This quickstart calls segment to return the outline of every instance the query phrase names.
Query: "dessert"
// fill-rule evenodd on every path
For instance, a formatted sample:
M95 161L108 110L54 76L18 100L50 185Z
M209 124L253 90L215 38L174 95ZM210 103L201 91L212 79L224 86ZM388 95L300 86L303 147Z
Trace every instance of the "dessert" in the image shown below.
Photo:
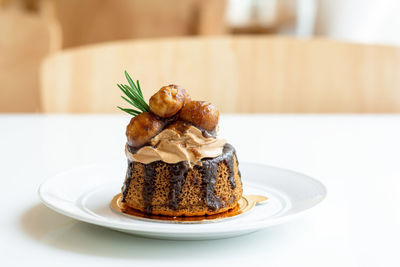
M149 105L145 102L138 81L134 83L130 76L125 72L129 85L118 85L125 95L124 99L137 109L118 108L134 116L130 121L126 129L127 142L125 147L125 151L128 161L128 166L122 192L122 202L129 207L145 213L169 216L200 216L217 214L235 208L242 195L242 184L235 149L223 139L217 138L217 133L219 114L218 109L210 103L203 101L193 101L185 89L177 85L164 86L150 98Z

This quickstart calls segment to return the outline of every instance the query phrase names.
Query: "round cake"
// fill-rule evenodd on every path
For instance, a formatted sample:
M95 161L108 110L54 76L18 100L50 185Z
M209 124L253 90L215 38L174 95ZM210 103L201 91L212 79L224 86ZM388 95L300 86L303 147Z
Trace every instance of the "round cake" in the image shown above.
M206 158L201 160L202 165L196 165L191 168L186 161L173 164L166 163L162 161L157 161L147 164L128 160L128 169L124 185L122 189L122 201L131 207L147 213L158 214L170 216L191 216L210 215L223 212L235 207L242 194L242 187L238 163L234 148L229 144L225 144L221 155L214 158Z
M218 109L210 103L203 101L192 101L186 90L179 86L175 85L164 86L150 98L148 106L144 100L138 83L138 89L126 73L132 87L119 85L121 89L130 100L125 99L143 112L120 108L134 116L128 125L126 130L127 140L125 151L128 161L128 167L122 191L122 203L128 207L149 214L171 216L197 216L212 215L224 212L236 207L242 196L242 184L235 149L223 139L217 137L219 114Z

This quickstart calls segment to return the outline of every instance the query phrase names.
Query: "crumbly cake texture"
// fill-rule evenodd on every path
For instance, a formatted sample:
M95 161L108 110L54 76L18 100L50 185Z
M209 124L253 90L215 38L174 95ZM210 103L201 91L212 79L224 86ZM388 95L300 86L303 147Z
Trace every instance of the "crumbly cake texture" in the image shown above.
M242 196L242 186L238 163L234 148L227 143L224 148L223 154L218 157L205 159L202 160L202 166L197 165L190 168L186 162L181 162L174 164L170 164L160 161L153 162L149 164L143 164L139 162L128 162L128 169L124 185L122 189L123 201L130 207L146 213L170 216L196 216L211 215L223 212L235 207Z

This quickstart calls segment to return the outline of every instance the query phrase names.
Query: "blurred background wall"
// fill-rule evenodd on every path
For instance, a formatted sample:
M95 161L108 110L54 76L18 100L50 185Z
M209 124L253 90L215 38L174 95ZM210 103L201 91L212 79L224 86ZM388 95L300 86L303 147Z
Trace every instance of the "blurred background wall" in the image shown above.
M400 37L397 33L400 23L400 2L393 0L353 0L349 1L341 0L0 0L0 112L72 112L106 112L105 108L73 109L46 109L46 102L58 103L61 98L76 99L76 91L95 91L108 96L108 89L119 95L118 89L105 87L101 85L122 82L123 76L110 75L110 70L97 65L113 62L113 68L119 71L129 68L142 75L136 78L153 87L170 77L182 80L190 87L194 87L199 97L216 97L227 94L228 89L223 86L237 80L241 70L235 62L254 65L253 72L244 77L240 77L242 83L251 82L259 99L265 99L270 107L257 110L221 102L221 110L232 112L398 112L399 86L395 69L398 65ZM296 106L289 94L295 94L319 103L304 104L314 108L282 108L283 103ZM216 68L218 62L232 62L230 72ZM200 53L204 57L196 62L197 66L193 67L187 57ZM335 100L331 109L317 108L323 106L331 94ZM202 80L197 80L195 74L184 73L181 69L202 72ZM78 96L88 103L96 96L87 94ZM210 93L209 89L198 86L199 82L221 91ZM338 76L335 67L350 70ZM240 96L244 86L236 89L236 96ZM154 60L157 64L146 64L143 60ZM210 85L210 81L219 84L218 88ZM112 104L103 99L102 106ZM256 38L278 38L261 41ZM85 75L81 75L76 71L81 68ZM358 47L346 42L360 43ZM229 39L215 41L222 36ZM278 67L269 71L271 64ZM261 77L257 83L253 81L256 77ZM302 38L311 42L299 42ZM127 59L124 55L136 56ZM341 60L335 61L333 55ZM275 99L281 103L270 102Z

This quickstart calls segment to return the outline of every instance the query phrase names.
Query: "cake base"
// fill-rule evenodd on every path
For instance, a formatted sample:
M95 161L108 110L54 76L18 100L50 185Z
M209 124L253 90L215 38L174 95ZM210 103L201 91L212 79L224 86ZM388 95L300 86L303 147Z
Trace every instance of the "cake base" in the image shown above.
M222 155L215 158L207 158L202 160L202 166L197 165L190 168L187 162L181 162L174 164L169 164L164 162L158 161L146 164L128 161L128 169L124 185L122 189L122 202L133 209L141 211L148 214L156 214L170 216L195 216L212 215L228 211L236 206L242 195L242 186L238 164L234 148L229 144L225 144Z

